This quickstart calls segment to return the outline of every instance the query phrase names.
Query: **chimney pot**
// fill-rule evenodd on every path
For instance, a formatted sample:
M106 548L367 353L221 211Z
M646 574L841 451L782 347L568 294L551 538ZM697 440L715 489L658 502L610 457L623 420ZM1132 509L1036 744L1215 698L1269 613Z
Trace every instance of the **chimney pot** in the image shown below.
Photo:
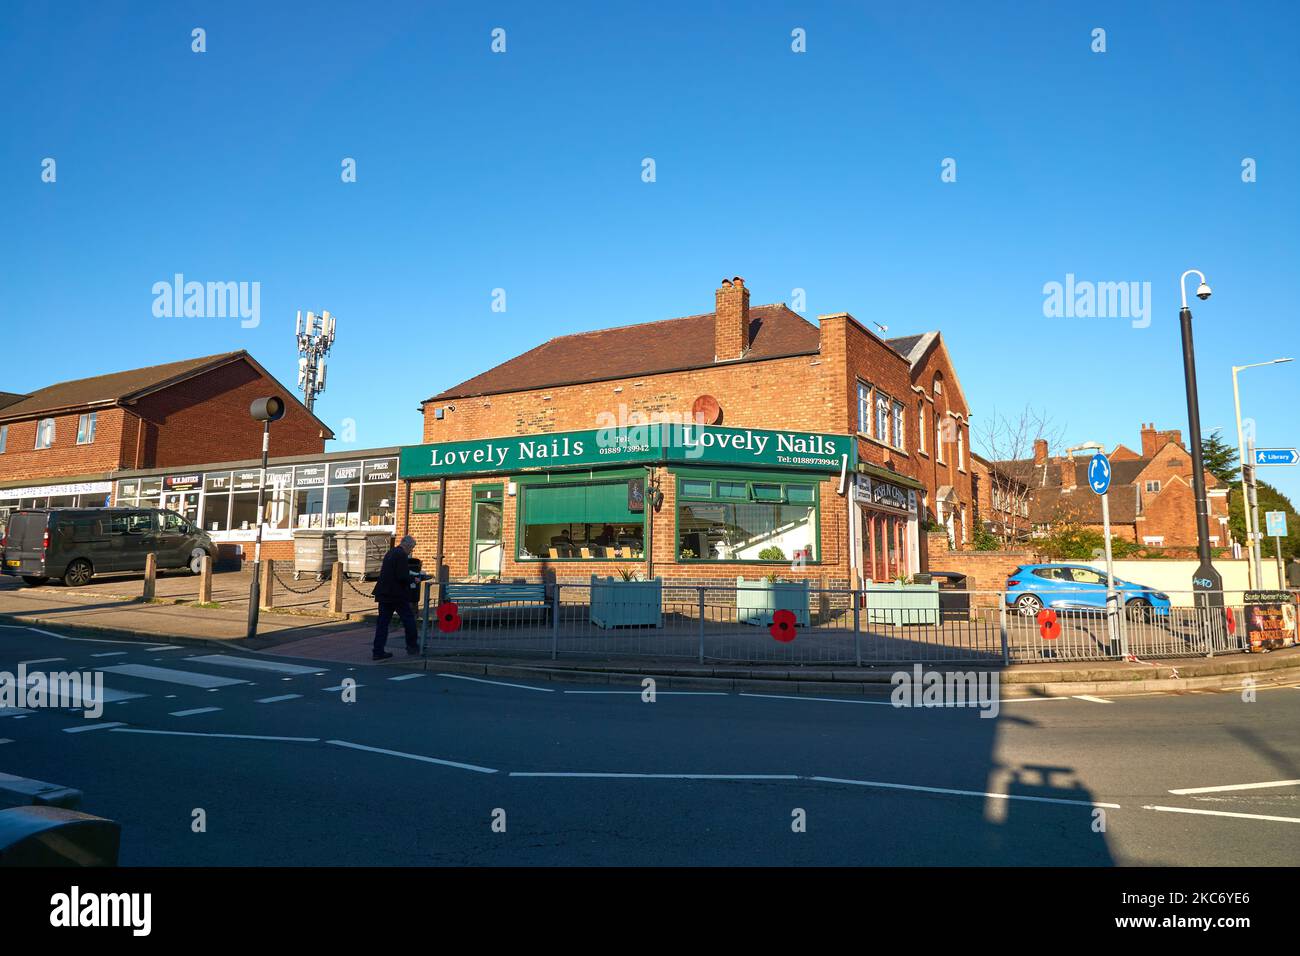
M750 294L742 278L735 276L733 280L724 279L715 294L715 361L727 361L742 358L750 346Z

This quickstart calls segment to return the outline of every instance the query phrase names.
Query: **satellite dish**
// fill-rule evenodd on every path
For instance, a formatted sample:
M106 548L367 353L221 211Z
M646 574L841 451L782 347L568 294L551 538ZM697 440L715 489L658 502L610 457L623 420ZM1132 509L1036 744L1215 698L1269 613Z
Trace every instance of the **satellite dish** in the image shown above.
M707 425L716 425L720 423L722 416L722 409L717 399L710 395L705 394L696 398L692 406L692 416L695 421Z

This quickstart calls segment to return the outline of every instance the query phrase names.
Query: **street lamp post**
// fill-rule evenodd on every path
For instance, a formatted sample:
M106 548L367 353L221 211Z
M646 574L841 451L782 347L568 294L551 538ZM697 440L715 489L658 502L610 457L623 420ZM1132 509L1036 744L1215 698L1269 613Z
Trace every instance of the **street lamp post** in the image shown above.
M256 541L252 580L250 587L249 605L246 638L254 638L257 632L260 604L261 550L264 520L264 493L268 463L270 423L284 417L285 405L282 399L273 396L256 400L249 406L252 419L263 422L262 461L258 491Z
M1243 432L1238 376L1239 372L1247 369L1291 362L1292 358L1280 358L1268 361L1232 367L1233 389L1241 469L1241 481L1244 518L1248 551L1248 565L1252 587L1261 587L1258 552L1255 546L1258 530L1254 525L1249 493L1247 489L1248 483L1246 445ZM1253 485L1254 461L1249 463Z
M1221 575L1213 566L1210 550L1208 508L1204 474L1203 456L1192 327L1192 314L1187 304L1185 283L1188 275L1195 274L1201 279L1195 294L1202 300L1208 300L1212 293L1201 270L1189 269L1180 276L1181 307L1179 316L1180 322L1186 394L1189 419L1189 438L1191 447L1194 495L1196 500L1199 566L1192 581L1196 606L1204 608L1220 608L1224 605Z

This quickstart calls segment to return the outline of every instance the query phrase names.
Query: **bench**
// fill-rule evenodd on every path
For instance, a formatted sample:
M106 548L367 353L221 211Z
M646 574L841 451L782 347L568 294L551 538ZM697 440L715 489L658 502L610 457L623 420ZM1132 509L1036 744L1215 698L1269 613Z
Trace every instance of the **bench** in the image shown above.
M447 583L444 587L445 600L455 602L461 610L471 607L483 607L506 604L521 604L544 605L548 616L551 610L551 603L546 583Z

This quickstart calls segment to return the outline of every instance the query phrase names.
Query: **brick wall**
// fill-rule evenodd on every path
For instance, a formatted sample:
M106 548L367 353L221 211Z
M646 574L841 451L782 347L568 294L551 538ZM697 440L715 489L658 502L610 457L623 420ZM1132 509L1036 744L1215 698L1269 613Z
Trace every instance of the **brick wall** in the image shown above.
M92 474L109 471L119 467L125 447L133 442L136 423L133 417L118 407L97 410L94 443L79 446L76 442L80 412L53 416L55 420L55 435L51 448L35 449L38 418L9 422L5 453L0 454L0 481L41 480Z

